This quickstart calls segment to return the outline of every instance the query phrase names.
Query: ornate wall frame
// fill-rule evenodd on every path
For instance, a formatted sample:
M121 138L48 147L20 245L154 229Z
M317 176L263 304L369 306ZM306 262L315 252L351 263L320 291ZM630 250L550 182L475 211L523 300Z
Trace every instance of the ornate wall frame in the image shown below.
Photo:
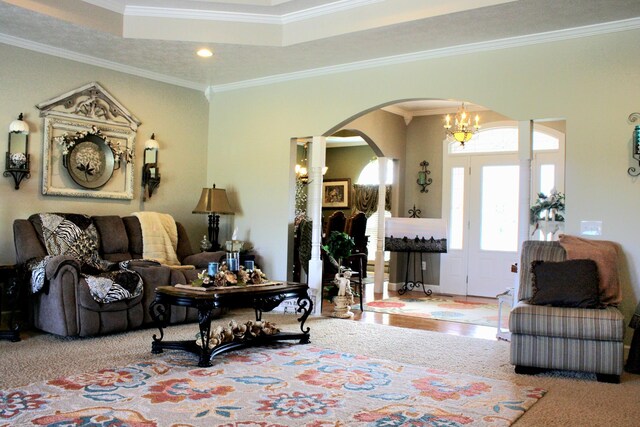
M136 129L142 123L97 83L93 82L79 88L37 105L44 120L42 194L47 195L92 198L121 199L133 199L134 160ZM103 178L97 186L81 182L74 168L76 164L69 164L69 153L74 151L68 142L76 140L80 142L88 140L96 143L99 151L103 150L107 155L109 147L113 152L120 167L111 168L110 175Z

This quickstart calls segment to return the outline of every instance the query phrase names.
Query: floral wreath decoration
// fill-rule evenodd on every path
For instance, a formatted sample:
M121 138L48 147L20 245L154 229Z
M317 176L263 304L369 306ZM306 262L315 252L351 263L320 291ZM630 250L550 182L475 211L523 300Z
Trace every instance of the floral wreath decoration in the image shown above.
M268 281L267 277L260 269L256 268L249 270L245 269L244 266L240 266L237 274L230 270L226 262L222 262L218 271L214 276L209 276L207 270L202 270L202 272L198 273L198 278L192 282L192 286L213 287L238 286L256 285L264 283Z
M120 141L116 143L109 140L94 124L89 131L78 131L73 135L71 135L67 132L53 139L60 145L62 151L64 166L67 167L67 157L71 149L77 144L86 140L88 135L94 135L104 140L104 143L112 150L114 157L114 163L118 166L114 168L119 169L121 160L127 163L131 163L134 157L133 149L128 147L122 147Z

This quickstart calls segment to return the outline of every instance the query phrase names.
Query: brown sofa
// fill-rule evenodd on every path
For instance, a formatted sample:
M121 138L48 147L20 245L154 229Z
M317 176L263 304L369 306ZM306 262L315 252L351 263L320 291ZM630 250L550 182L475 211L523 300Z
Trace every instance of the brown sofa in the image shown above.
M85 281L80 275L78 262L69 256L57 256L46 265L45 287L42 292L30 295L33 326L44 331L63 336L90 336L123 331L152 324L148 308L154 297L154 288L165 285L186 284L197 277L197 273L206 268L209 261L218 261L224 256L225 252L212 252L194 253L185 229L181 224L177 223L178 238L177 255L182 265L194 265L196 270L175 269L143 261L132 262L130 268L139 273L143 280L144 289L141 295L130 300L107 303L97 303L90 294ZM141 260L143 251L142 233L138 218L134 216L93 216L92 219L97 229L100 241L99 256L109 261ZM48 255L30 219L17 219L13 226L17 266L22 268L29 260ZM194 308L171 307L170 323L176 323L197 320L197 312Z

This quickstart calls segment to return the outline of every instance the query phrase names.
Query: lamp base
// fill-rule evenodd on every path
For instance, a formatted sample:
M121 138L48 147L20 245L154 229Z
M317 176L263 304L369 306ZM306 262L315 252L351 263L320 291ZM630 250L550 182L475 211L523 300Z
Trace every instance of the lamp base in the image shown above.
M212 213L208 215L209 222L208 223L208 237L211 244L211 251L217 251L221 250L221 246L218 242L219 228L219 215Z

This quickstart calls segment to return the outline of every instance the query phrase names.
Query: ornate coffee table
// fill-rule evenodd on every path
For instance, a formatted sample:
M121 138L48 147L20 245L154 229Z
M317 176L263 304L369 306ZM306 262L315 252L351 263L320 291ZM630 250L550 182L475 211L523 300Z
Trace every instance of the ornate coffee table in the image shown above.
M308 295L308 285L298 283L285 282L258 285L236 286L213 288L204 291L172 286L161 286L155 289L155 298L149 308L150 314L160 331L160 335L153 334L152 350L154 354L162 353L164 349L178 349L191 352L199 355L199 367L211 367L211 359L224 352L240 348L262 345L283 340L299 340L300 344L310 343L310 328L303 325L313 309L313 304ZM301 332L281 332L271 335L261 335L251 336L250 334L210 347L211 313L216 308L252 307L255 311L256 322L262 322L262 313L271 311L286 299L297 299L297 313L303 313L298 319ZM196 339L177 341L163 341L164 334L163 329L168 326L171 305L194 307L198 310L200 336L197 343Z

